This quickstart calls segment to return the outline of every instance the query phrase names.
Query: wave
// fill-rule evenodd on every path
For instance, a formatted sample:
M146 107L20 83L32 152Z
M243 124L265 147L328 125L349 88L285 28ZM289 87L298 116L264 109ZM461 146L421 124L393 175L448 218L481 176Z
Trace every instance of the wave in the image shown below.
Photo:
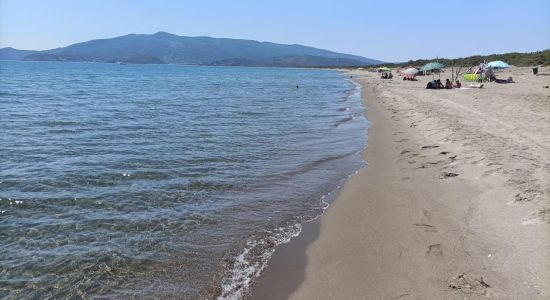
M41 121L36 123L37 125L44 126L54 127L55 126L73 126L82 124L78 121L64 120L48 120L46 121Z
M356 118L352 115L350 116L349 116L335 122L334 127L337 127L343 124L354 120Z
M252 237L248 239L242 252L235 258L231 268L225 272L225 280L222 282L220 294L217 298L218 300L233 299L243 299L249 291L252 281L260 275L267 265L267 263L273 254L277 246L287 243L293 238L298 236L302 229L301 224L295 224L290 226L277 228L272 231L266 231L267 236L260 238Z
M338 155L333 155L324 157L307 163L300 166L296 169L281 173L273 175L273 177L290 177L309 172L310 171L326 163L333 161L342 159L352 155L356 155L357 151L353 151L351 152Z
M55 134L71 134L78 133L78 131L73 129L55 129L51 130L48 130L48 133Z
M234 190L239 189L240 185L229 183L220 182L206 181L196 180L198 181L193 181L190 183L184 186L185 189L193 191L202 191L207 190L223 191Z
M9 97L24 96L26 95L24 94L14 93L4 92L0 92L0 96Z
M288 243L302 232L302 224L315 220L323 215L326 210L330 206L330 202L335 198L342 186L345 180L342 180L333 191L321 196L320 201L323 205L321 212L307 219L299 221L291 225L278 227L272 230L264 230L264 236L259 237L255 236L249 237L246 241L242 251L235 257L223 274L223 279L219 293L216 298L219 300L235 300L244 299L250 295L250 289L254 280L260 276L267 266L270 259L278 246Z
M269 114L265 112L261 112L245 111L240 111L242 112L238 112L238 114L243 115L248 115L252 116L259 115L264 115Z
M32 183L34 184L22 187L22 192L29 192L50 191L52 187L57 189L62 188L72 188L85 186L102 187L110 187L115 186L130 180L164 180L173 177L167 172L141 171L140 172L130 173L102 173L93 175L75 174L66 175L56 178L43 179Z

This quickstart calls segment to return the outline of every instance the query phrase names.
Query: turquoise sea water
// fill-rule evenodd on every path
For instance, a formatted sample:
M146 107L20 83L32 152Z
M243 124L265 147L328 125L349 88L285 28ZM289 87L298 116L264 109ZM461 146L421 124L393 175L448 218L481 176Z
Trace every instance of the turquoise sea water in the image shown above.
M147 296L157 298L240 297L265 264L276 245L299 233L301 223L319 215L327 205L329 197L347 176L363 165L359 152L366 144L366 123L357 87L344 74L326 70L158 65L128 65L77 63L0 61L0 298L67 298L102 297L123 298Z

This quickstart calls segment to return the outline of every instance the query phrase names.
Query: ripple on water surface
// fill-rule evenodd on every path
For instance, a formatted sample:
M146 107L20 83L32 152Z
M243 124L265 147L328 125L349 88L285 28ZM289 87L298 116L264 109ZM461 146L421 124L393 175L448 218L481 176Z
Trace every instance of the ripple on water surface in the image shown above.
M0 298L70 298L101 296L114 298L139 296L196 298L200 296L238 297L244 295L250 282L261 270L277 244L287 241L300 232L300 223L317 216L326 208L329 196L349 174L363 165L359 152L365 145L367 121L363 118L358 88L335 71L297 69L134 65L1 61L0 66L0 158Z

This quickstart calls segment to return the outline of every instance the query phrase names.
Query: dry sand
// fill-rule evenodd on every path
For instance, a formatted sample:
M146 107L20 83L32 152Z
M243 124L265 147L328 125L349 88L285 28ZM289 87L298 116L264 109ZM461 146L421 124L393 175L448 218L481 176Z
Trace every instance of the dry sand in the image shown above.
M498 75L501 79L512 75L516 84L488 83L481 89L424 90L431 77L420 77L418 82L403 81L397 76L392 80L381 80L377 74L364 71L354 71L350 73L363 87L363 96L370 125L368 146L364 153L368 166L348 180L336 200L320 219L305 226L302 235L277 250L270 264L253 289L253 299L468 299L484 298L505 299L550 299L550 89L542 87L550 84L550 69L544 68L541 76L533 76L530 68L513 68ZM451 75L442 73L443 80Z

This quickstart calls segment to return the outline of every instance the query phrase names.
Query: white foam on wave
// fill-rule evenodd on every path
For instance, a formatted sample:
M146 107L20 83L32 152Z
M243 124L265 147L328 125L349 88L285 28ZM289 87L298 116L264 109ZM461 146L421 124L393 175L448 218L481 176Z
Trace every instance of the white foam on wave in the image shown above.
M251 283L265 268L269 259L274 252L276 246L287 243L293 238L298 236L303 228L300 223L286 228L280 227L266 237L258 240L254 239L248 240L244 249L236 258L231 270L227 273L226 280L222 283L221 290L221 295L216 299L221 300L233 300L242 299L247 295Z
M257 240L252 238L247 241L244 250L236 257L232 267L227 273L221 287L221 293L217 300L234 300L243 299L248 295L251 284L255 278L257 278L266 267L269 260L278 246L289 242L294 238L300 235L302 228L302 223L298 223L287 227L280 227L272 231L264 230L268 235L261 239ZM343 178L334 190L322 196L320 200L323 205L321 213L303 222L306 223L320 218L330 206L330 199L334 199L338 192L342 187L345 180ZM351 173L348 178L353 175Z

